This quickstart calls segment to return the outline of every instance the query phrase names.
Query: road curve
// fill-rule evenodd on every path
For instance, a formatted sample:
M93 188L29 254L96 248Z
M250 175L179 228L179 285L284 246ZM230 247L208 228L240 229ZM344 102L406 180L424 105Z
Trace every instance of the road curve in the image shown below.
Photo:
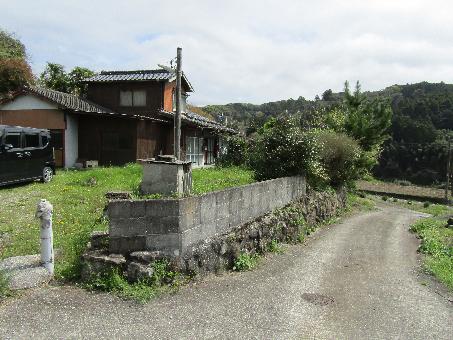
M47 287L28 292L25 296L9 301L0 307L0 338L66 338L131 338L186 339L252 338L261 339L388 339L392 338L411 339L453 339L453 305L442 288L421 274L417 251L418 240L408 232L408 225L419 217L417 213L383 204L378 210L351 217L338 224L321 229L304 245L289 246L284 254L268 256L255 271L214 276L183 288L179 293L162 297L145 305L124 301L108 294L95 294L73 287Z

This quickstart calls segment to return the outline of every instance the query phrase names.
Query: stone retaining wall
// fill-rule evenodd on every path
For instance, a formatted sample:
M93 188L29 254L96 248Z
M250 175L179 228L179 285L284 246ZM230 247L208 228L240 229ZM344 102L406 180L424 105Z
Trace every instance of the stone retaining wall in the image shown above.
M131 252L140 250L157 251L173 256L182 256L190 246L200 241L225 232L236 226L249 222L277 208L281 208L305 195L306 186L304 177L285 177L205 194L201 196L178 199L143 200L118 200L110 201L107 208L107 213L110 221L109 228L109 253L127 254Z

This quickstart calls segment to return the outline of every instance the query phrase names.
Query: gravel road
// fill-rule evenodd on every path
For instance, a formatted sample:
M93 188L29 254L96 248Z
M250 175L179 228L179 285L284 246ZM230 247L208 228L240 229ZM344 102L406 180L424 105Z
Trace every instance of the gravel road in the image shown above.
M418 240L408 232L408 225L421 216L417 213L388 205L381 205L378 210L350 217L342 222L322 229L309 239L306 245L289 246L284 254L267 256L258 268L250 272L213 276L182 288L176 295L167 295L144 305L122 300L108 294L95 294L73 287L46 287L30 291L20 298L10 300L0 307L0 338L50 339L55 338L96 338L217 339L221 338L240 339L250 338L263 339L428 339L453 339L453 299L441 286L420 272L420 265L417 253Z

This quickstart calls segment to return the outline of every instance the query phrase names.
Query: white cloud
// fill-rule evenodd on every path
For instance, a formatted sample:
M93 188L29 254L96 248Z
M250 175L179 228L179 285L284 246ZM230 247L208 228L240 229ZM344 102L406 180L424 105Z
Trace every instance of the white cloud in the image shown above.
M2 27L18 34L29 50L35 72L41 72L46 61L58 62L69 68L79 65L97 70L151 68L174 57L177 46L183 46L183 66L196 91L191 98L194 103L263 102L301 96L312 98L326 89L341 90L344 80L361 80L364 89L380 89L392 84L422 81L448 81L453 75L452 56L453 26L449 17L453 7L448 1L395 0L291 1L213 1L201 0L164 2L160 1L60 1L42 0L15 2L0 0L2 12Z

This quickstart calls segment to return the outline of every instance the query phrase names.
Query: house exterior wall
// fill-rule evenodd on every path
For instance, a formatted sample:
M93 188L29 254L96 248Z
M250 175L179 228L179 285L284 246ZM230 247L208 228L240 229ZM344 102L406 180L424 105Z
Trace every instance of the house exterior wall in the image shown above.
M89 83L87 91L87 99L100 105L111 109L116 112L133 115L139 115L152 117L156 117L157 113L163 108L163 96L165 84L162 82L114 82L110 83ZM125 91L128 90L146 90L146 105L141 107L132 107L120 106L120 91Z
M173 82L169 82L165 84L164 93L163 108L165 111L172 112L173 110L173 91L174 91L176 87L176 83L174 80Z
M137 134L137 120L102 116L80 115L78 124L79 128L78 141L79 158L83 161L90 160L97 160L100 165L121 165L130 162L136 162L136 152L137 146L136 142Z
M74 167L76 162L78 158L78 117L72 114L67 114L66 117L67 128L65 132L64 145L64 152L65 160L64 167L69 168Z
M155 157L160 154L164 154L173 153L171 152L167 142L168 136L173 128L171 124L165 124L142 120L137 122L137 159L144 159L151 158Z
M35 95L31 94L25 94L17 97L13 100L0 106L0 110L57 110L58 106L55 104L48 101L42 99Z

